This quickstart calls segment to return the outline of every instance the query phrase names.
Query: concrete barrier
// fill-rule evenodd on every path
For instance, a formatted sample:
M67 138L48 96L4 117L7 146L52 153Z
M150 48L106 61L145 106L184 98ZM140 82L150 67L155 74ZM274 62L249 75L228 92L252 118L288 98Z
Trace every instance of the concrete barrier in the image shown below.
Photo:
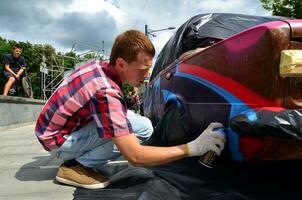
M40 100L30 99L21 97L17 97L5 96L0 95L0 130L2 130L27 124L33 123L36 121L39 114L46 101Z

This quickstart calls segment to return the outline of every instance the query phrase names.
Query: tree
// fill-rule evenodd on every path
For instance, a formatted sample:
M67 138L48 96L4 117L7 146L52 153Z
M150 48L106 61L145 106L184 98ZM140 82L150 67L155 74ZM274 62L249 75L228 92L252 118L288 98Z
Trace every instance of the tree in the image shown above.
M260 0L262 3L263 7L267 10L272 11L273 16L274 15L287 17L291 17L301 19L302 17L302 1L300 0Z
M130 93L128 92L132 92L133 91L133 87L130 85L126 83L122 85L122 88L124 96L126 96Z
M74 67L76 60L77 55L73 52L68 52L64 54L64 64L66 68L70 68L69 69Z

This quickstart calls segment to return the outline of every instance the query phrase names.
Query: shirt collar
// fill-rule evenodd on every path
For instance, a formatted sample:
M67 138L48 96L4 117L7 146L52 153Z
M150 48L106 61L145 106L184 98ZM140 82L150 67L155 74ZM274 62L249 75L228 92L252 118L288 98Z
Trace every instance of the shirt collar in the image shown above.
M103 71L106 75L107 76L113 81L120 87L121 90L122 86L122 82L119 77L114 67L109 63L104 61L100 61L100 65L102 66Z

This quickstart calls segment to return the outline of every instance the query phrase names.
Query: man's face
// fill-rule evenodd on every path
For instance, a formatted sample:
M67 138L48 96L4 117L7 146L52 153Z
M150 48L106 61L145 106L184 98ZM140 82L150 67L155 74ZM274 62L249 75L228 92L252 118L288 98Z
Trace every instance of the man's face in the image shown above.
M16 49L13 49L13 57L17 58L20 57L21 53L22 53L22 49L18 48L14 48Z
M126 61L126 65L124 71L124 77L126 82L133 86L138 86L144 82L145 78L147 78L149 74L149 70L152 66L152 61L153 57L145 52L142 51L138 53L137 60L130 63L127 63Z

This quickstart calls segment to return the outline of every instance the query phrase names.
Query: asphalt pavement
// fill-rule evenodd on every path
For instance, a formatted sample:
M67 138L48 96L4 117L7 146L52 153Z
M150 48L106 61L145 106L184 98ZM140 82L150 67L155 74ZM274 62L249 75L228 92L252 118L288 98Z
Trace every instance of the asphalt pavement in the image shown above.
M55 158L55 156L44 150L34 135L34 124L30 124L25 126L3 130L0 131L0 200L34 200L38 199L49 200L57 199L62 200L68 200L73 199L73 195L75 188L70 186L62 185L54 181L58 166L61 164L61 161Z

